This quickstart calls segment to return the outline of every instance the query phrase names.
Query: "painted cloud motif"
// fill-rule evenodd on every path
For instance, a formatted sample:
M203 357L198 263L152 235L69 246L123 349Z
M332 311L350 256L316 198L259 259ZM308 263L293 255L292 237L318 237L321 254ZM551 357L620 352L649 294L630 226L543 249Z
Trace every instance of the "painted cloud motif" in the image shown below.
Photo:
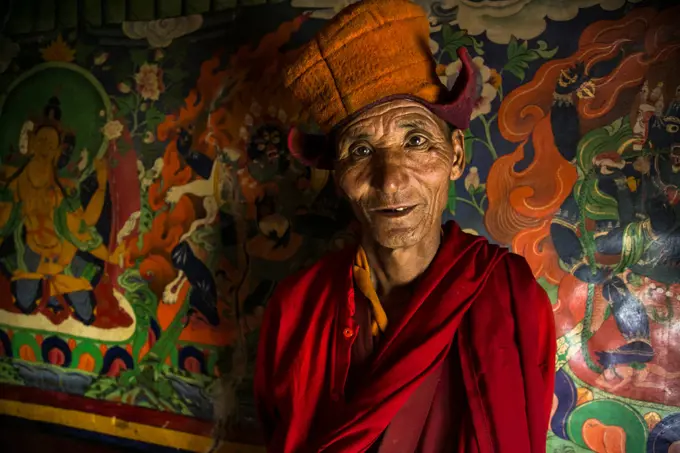
M174 39L191 33L197 30L202 26L203 18L200 14L187 16L150 21L145 21L123 22L122 29L126 36L133 39L147 39L151 48L161 48L168 47Z
M475 36L486 32L488 39L498 44L508 44L512 36L521 39L531 39L540 35L546 28L546 19L558 21L567 21L573 19L578 13L579 9L598 5L605 10L614 10L626 5L626 0L541 0L414 0L429 12L431 22L435 32L442 23L450 23L468 31L469 35ZM292 0L292 6L311 11L311 17L321 19L330 19L344 7L356 1L354 0ZM641 0L627 0L633 4Z
M455 22L461 29L466 29L470 35L478 35L486 31L488 39L498 44L507 44L513 35L519 39L532 39L544 32L546 27L546 19L557 21L567 21L576 17L580 9L599 5L602 9L610 11L618 9L626 4L626 0L571 0L567 2L560 0L444 0L443 5L448 8L457 8L457 16ZM634 0L630 3L636 3L640 0Z

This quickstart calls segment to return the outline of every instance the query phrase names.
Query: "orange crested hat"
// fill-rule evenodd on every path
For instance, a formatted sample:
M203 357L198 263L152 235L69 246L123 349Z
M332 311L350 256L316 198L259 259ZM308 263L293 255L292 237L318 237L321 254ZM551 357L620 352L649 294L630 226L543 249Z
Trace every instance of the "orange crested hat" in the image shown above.
M284 71L284 82L293 95L310 114L323 132L324 136L303 133L299 128L292 128L288 138L289 151L299 160L309 166L327 169L333 169L334 153L331 135L358 114L374 106L394 99L411 99L424 105L435 114L456 128L464 129L468 127L476 96L476 77L473 64L465 48L459 48L458 55L462 62L461 71L450 91L441 83L436 72L436 65L429 47L430 30L427 15L421 7L408 0L363 0L344 9L337 15L308 43L303 47L297 60Z

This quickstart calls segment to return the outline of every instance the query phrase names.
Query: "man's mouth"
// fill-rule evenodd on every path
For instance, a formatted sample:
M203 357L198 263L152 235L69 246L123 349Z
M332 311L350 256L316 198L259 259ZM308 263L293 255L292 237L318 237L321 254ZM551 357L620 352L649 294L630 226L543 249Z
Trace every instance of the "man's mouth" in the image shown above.
M398 206L375 209L374 208L373 212L379 215L387 217L401 217L407 215L414 210L416 206L412 205L413 206Z

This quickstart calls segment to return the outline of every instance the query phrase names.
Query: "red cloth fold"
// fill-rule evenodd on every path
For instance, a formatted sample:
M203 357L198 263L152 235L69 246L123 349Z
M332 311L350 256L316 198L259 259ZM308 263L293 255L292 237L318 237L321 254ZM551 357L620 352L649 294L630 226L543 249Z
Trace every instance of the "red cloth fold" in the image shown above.
M519 452L524 453L544 453L554 373L554 328L550 303L523 259L489 243L484 238L463 233L454 223L448 223L440 250L418 285L403 317L389 326L366 367L365 379L348 398L343 395L352 348L358 326L354 318L354 292L352 274L354 250L347 250L326 257L313 266L280 283L266 310L257 358L255 382L256 400L268 451L277 453L336 452L364 452L376 440L426 376L440 365L452 346L458 348L472 427L460 435L470 438L461 443L461 453ZM495 286L492 292L485 289L486 284Z

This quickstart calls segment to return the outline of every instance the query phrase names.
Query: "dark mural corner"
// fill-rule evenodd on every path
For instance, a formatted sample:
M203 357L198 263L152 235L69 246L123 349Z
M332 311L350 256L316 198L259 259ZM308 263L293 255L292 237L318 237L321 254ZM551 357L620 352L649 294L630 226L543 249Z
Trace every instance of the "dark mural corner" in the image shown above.
M0 412L64 424L47 406L100 415L82 429L194 451L208 449L214 412L226 417L230 440L244 445L259 443L251 392L254 357L262 311L277 282L326 253L352 242L356 228L327 171L306 168L291 158L286 146L288 129L310 122L279 81L280 69L295 57L297 48L349 1L181 0L162 1L108 0L0 1L0 384ZM467 46L479 70L478 101L466 139L466 173L450 189L445 217L524 256L552 300L558 334L557 376L548 452L680 452L680 233L680 89L679 2L607 0L546 1L542 0L418 0L431 16L431 46L441 81L451 87L459 69L455 49ZM124 427L102 428L114 414L141 425L165 429L163 436L142 435Z

